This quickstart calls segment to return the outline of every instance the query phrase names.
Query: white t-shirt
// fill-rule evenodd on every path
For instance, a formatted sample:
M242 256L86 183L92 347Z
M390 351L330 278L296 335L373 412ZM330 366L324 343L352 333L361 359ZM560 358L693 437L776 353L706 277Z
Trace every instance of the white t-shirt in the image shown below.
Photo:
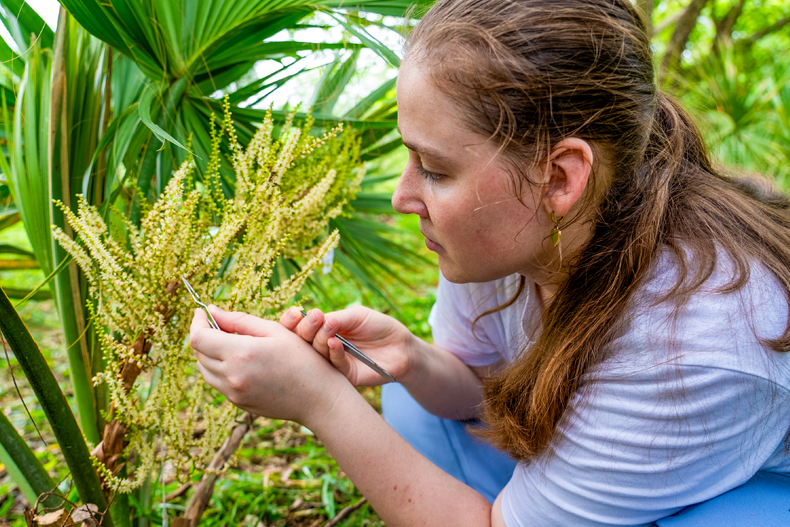
M635 296L632 310L607 350L605 360L583 376L581 388L572 399L551 446L538 460L519 464L503 492L502 509L507 527L634 525L648 525L689 505L708 500L744 483L760 470L790 474L790 450L785 442L790 430L790 353L777 353L762 345L759 338L780 337L788 323L788 303L776 278L761 266L753 265L747 286L727 295L716 291L733 276L727 259L721 257L716 272L682 308L671 302L655 303L676 281L675 259L665 252L652 275ZM473 336L470 325L477 315L510 299L516 290L518 275L480 284L453 284L441 277L436 302L429 317L435 343L474 367L513 360L540 331L540 311L534 290L527 287L514 305L479 320Z

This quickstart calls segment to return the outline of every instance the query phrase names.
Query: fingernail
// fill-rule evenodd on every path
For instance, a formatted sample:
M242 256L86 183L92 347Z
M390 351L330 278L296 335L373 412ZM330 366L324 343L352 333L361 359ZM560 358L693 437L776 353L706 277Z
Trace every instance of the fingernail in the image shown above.
M310 311L308 314L309 321L312 322L310 323L316 322L317 318L315 311Z
M332 327L328 320L326 321L323 326L323 330L327 332L332 332Z
M209 304L209 307L215 310L222 312L224 312L224 310L223 310L217 306L213 304Z

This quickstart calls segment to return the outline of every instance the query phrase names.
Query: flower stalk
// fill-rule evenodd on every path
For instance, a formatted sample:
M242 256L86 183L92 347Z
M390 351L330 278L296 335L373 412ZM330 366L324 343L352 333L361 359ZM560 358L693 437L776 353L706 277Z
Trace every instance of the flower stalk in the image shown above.
M289 124L277 135L270 113L245 149L237 141L226 99L225 118L217 131L212 124L212 150L206 174L197 178L190 158L174 173L157 202L141 213L139 226L118 211L107 223L99 211L80 198L76 215L68 207L60 207L81 244L56 227L53 235L84 272L95 304L90 307L107 368L93 380L106 386L112 406L102 441L94 451L96 468L102 475L106 489L126 493L142 485L154 467L168 460L181 481L205 470L228 435L238 411L230 403L215 404L216 395L197 373L187 339L194 305L179 283L181 274L192 283L200 297L224 308L248 312L269 319L276 319L326 255L337 243L340 235L327 227L358 190L362 174L358 160L359 143L355 135L339 127L319 136L311 136L312 120L297 127ZM235 196L225 198L220 182L222 138L226 141L236 182ZM281 261L298 262L299 269L291 275L277 270ZM135 470L124 464L134 452ZM128 477L118 476L122 466L127 466Z

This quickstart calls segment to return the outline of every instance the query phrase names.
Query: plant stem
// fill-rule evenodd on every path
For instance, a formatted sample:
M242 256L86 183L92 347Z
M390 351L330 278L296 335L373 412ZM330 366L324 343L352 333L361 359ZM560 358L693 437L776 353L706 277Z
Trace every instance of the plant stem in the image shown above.
M100 511L107 510L107 505L97 473L92 464L88 448L76 420L60 387L38 346L1 287L0 288L0 329L8 342L38 399L52 428L63 454L82 502L95 504ZM112 519L107 515L104 519L104 526L112 527Z
M127 494L116 493L113 498L110 505L110 512L116 527L132 527L129 503L129 498ZM119 472L118 476L122 478L127 478L127 471L125 465Z
M659 87L675 67L680 64L682 54L693 30L702 11L710 0L691 0L683 10L681 15L676 24L666 48L666 50L659 67Z
M197 527L201 517L213 493L215 483L219 472L239 447L245 435L249 431L256 416L246 412L240 421L233 427L229 436L217 452L207 468L201 480L194 488L194 492L186 508L183 518L189 521L190 527ZM183 520L180 524L186 524Z
M77 404L80 423L87 440L94 444L99 443L100 437L96 419L95 400L90 371L91 363L88 351L77 265L72 262L66 272L60 273L54 278L55 291L67 348L71 378ZM67 110L67 85L65 68L66 44L68 26L68 12L61 6L52 69L52 83L49 113L49 128L47 150L48 161L47 165L51 199L61 201L66 207L71 208L71 195L69 173L69 146ZM50 215L53 223L71 237L71 228L66 223L63 213L50 202ZM52 243L53 268L57 267L68 255L53 238Z
M138 518L137 523L137 527L149 527L149 521L145 515L145 513L149 512L151 507L151 480L149 474L146 478L142 486L138 491L138 500L143 513Z

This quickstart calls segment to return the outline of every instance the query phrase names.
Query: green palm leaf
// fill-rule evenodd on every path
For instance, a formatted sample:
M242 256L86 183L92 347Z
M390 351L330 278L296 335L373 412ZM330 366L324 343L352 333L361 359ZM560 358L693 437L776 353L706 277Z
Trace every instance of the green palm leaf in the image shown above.
M0 412L0 459L7 468L9 473L23 492L29 503L35 503L40 495L54 490L56 486L41 463L4 414ZM42 503L47 507L58 507L62 502L54 496L50 496Z
M326 115L331 116L337 101L354 74L359 54L359 50L354 50L345 60L339 57L332 63L326 67L323 77L316 87L311 106L314 116L322 116Z
M766 76L755 78L743 74L749 67L745 57L738 55L731 46L722 45L719 50L702 60L691 73L693 77L683 85L686 100L699 114L708 127L707 140L715 154L726 164L772 174L776 174L783 161L781 150L781 131L776 127L777 117L775 102L777 97L790 78L785 72L777 72L776 77Z
M27 60L13 113L14 119L12 124L8 104L2 93L2 110L6 137L10 139L8 147L10 163L1 155L0 167L6 175L11 185L13 195L36 257L46 273L50 272L52 259L49 207L49 190L47 180L47 162L45 154L47 141L47 130L49 99L49 68L41 49L35 42L26 55Z
M384 100L388 103L394 101L394 90L396 82L396 77L383 83L343 115L343 119L364 119L369 112Z
M0 231L4 230L21 221L21 216L14 207L13 209L8 209L0 214Z
M51 48L54 40L54 33L34 9L30 7L25 0L4 0L3 4L7 13L0 13L0 17L11 35L20 51L26 50L32 46L31 36L34 36L39 47L44 48Z

